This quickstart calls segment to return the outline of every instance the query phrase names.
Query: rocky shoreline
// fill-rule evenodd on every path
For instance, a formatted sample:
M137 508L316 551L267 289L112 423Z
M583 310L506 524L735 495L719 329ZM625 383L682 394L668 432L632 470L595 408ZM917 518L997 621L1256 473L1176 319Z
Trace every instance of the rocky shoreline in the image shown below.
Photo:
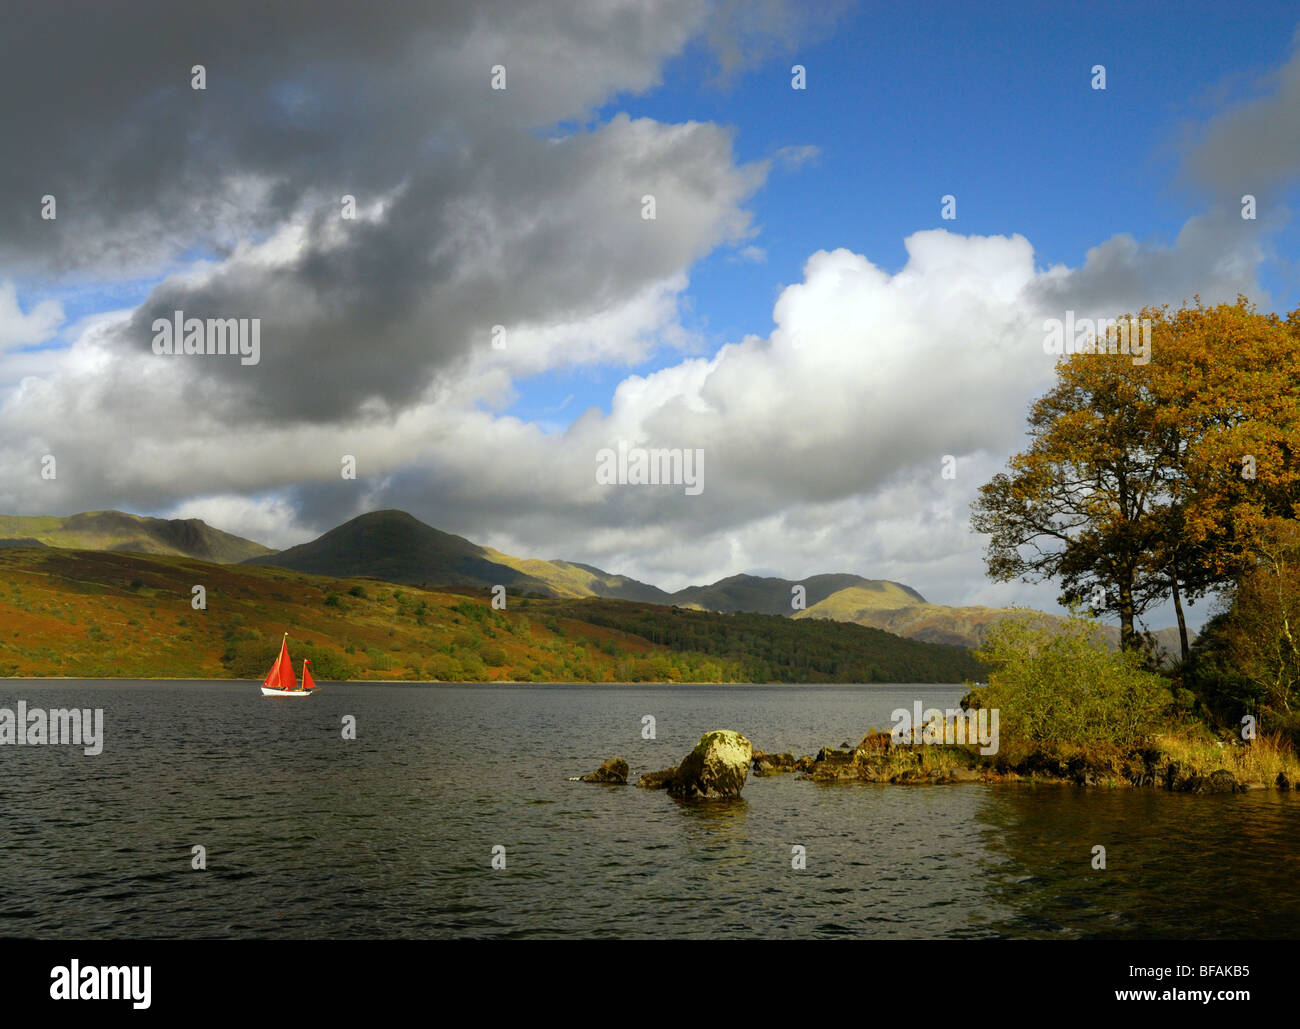
M972 747L896 744L888 733L872 730L855 746L848 743L821 748L815 756L754 750L749 739L731 730L708 731L678 766L642 774L635 786L646 789L664 789L681 800L739 798L749 773L759 777L794 773L801 779L819 783L858 782L901 785L938 785L964 783L1054 784L1111 788L1145 787L1197 794L1245 792L1251 790L1300 788L1280 771L1273 782L1245 781L1223 767L1204 773L1153 748L1130 753L1056 753L1034 749L1015 756L1004 754L985 757ZM622 757L608 760L596 771L572 780L627 785L629 767Z

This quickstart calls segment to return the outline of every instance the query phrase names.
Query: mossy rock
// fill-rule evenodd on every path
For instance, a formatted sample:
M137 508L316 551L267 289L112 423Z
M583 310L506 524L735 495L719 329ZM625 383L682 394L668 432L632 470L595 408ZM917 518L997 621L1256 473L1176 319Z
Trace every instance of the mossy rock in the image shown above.
M596 771L580 777L580 781L591 783L618 785L626 785L629 769L628 763L621 756L606 760Z
M671 794L682 799L731 799L739 796L745 784L753 754L752 743L740 733L730 730L714 730L704 734L679 766L668 787Z

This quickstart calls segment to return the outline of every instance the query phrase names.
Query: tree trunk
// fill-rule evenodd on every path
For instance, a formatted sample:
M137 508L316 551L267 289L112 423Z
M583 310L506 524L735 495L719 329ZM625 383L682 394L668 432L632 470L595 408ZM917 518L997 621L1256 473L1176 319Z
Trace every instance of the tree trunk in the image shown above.
M1132 597L1131 581L1124 581L1119 585L1117 610L1120 618L1120 645L1122 650L1129 651L1136 649L1137 642L1134 630L1134 607Z
M1171 573L1171 592L1179 629L1182 661L1186 663L1189 657L1189 647L1187 630L1178 583L1177 569L1175 565Z

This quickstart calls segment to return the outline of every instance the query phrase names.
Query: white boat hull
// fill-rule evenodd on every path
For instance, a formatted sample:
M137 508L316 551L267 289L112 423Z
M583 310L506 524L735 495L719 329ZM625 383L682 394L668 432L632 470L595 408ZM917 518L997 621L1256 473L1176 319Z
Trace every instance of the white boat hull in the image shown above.
M263 696L299 697L303 697L311 695L315 692L314 690L308 691L301 690L291 691L269 688L262 685L261 689Z

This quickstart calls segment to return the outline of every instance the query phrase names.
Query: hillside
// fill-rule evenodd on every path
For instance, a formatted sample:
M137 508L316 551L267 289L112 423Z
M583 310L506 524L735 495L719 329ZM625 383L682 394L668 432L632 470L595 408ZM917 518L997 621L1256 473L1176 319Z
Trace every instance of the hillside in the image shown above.
M608 573L593 566L560 560L521 559L509 556L487 547L485 552L497 563L511 568L542 586L546 592L558 597L585 597L590 596L669 604L673 603L673 595L651 585L619 575Z
M404 511L384 510L361 515L308 542L278 553L255 543L214 529L199 520L163 520L109 511L86 513L69 517L0 517L0 549L34 545L180 556L224 563L283 568L302 573L340 578L364 577L402 585L488 589L503 584L511 594L564 599L605 598L725 613L742 612L805 619L826 619L873 628L920 642L976 648L989 627L1011 614L1011 609L936 606L905 584L844 573L820 574L797 580L741 574L670 593L652 585L573 561L518 558L429 526ZM1155 634L1167 656L1178 651L1177 630L1168 628ZM792 589L801 584L806 592L806 611L791 608ZM1118 645L1118 628L1107 627L1107 635Z
M638 635L652 642L737 661L744 670L744 677L751 681L816 682L953 682L982 679L986 671L967 649L910 640L876 629L824 619L797 621L775 615L709 612L675 608L667 618L663 608L642 603L588 600L563 603L557 608L568 617Z
M739 574L709 585L688 587L675 593L588 565L567 561L517 558L434 528L401 511L387 510L363 514L307 543L276 553L268 553L245 562L331 576L366 576L404 584L476 586L486 588L503 583L510 590L563 598L600 597L728 612L739 611L776 615L790 615L793 586L803 584L810 607L849 588L874 599L880 607L896 607L925 602L919 593L901 584L846 574L821 574L799 581Z
M363 514L329 531L314 540L283 551L253 558L244 564L273 566L307 573L337 577L369 577L400 584L458 585L487 587L500 583L515 591L544 590L545 584L493 559L490 552L464 538L437 530L401 511L385 510Z
M911 639L970 648L978 647L991 627L1006 618L1024 613L1023 609L974 606L954 607L924 603L891 608L872 605L873 597L863 598L850 589L795 614L794 618L828 619L868 626ZM1160 653L1165 660L1176 659L1181 651L1176 627L1154 632ZM1119 648L1119 628L1107 624L1101 629L1113 649ZM1059 616L1038 612L1040 618L1051 622L1060 621Z
M340 577L361 576L397 583L480 587L486 589L499 584L514 592L559 597L598 596L663 603L672 602L669 594L652 586L589 566L566 561L517 558L431 527L403 511L387 510L363 514L309 542L277 553L252 558L248 564L272 565L310 573Z
M809 607L825 603L838 594L849 590L883 606L894 607L926 602L920 594L906 586L886 580L869 580L856 575L840 573L814 575L802 580L758 577L750 575L735 575L706 586L688 587L672 595L672 601L678 605L723 612L741 611L786 616L794 614L791 604L793 587L802 584L806 591L806 602Z
M132 552L189 557L212 562L232 564L273 552L263 545L213 528L199 519L159 519L110 510L86 512L66 517L44 516L0 516L0 546L30 546L32 541L51 547L118 552Z
M798 623L770 616L721 616L591 598L580 601L510 596L507 611L493 611L482 588L429 590L365 580L343 580L259 565L224 565L171 556L37 547L0 549L0 676L262 678L273 659L282 633L288 629L295 662L309 656L318 679L500 680L601 682L622 681L842 681L846 671L883 681L905 668L911 681L954 681L971 663L967 652L916 643L840 622ZM195 583L206 589L207 609L194 610L190 600ZM829 665L817 655L850 655L852 662Z

